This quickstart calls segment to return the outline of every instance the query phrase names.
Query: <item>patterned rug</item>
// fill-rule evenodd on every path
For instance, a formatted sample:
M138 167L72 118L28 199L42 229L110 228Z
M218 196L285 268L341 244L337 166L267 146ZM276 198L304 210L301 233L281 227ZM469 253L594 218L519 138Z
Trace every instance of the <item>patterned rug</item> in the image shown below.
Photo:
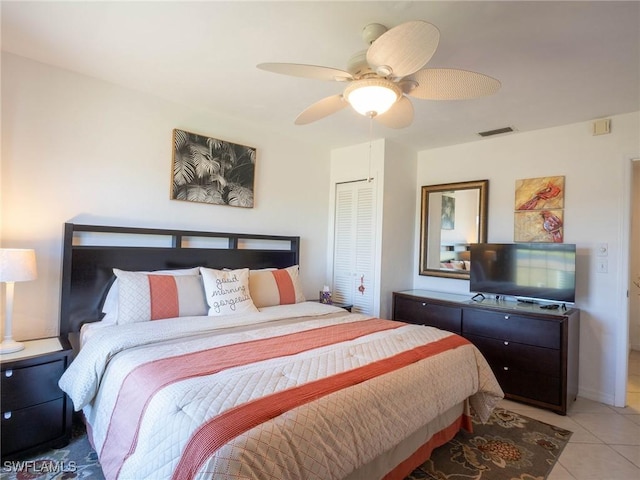
M406 480L444 480L451 479L486 480L543 480L547 478L572 434L571 432L504 409L496 408L486 425L473 421L473 434L461 430L449 443L433 451L430 459L415 470Z
M463 478L473 480L545 480L573 433L503 409L496 409L487 424L474 423L474 434L460 431L453 440L434 451L430 459L415 470L406 480L442 480ZM33 457L16 461L3 461L0 480L58 480L83 479L104 480L95 451L91 448L83 426L74 426L73 438L66 448L50 450Z

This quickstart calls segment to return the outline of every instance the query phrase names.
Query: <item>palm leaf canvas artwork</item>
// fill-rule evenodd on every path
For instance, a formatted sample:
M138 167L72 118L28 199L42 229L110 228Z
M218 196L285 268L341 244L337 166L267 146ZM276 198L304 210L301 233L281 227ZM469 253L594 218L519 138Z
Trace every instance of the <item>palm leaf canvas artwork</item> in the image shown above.
M254 178L256 154L256 148L237 144L177 129L173 129L173 138L172 187L171 198L177 200L251 208L254 204Z

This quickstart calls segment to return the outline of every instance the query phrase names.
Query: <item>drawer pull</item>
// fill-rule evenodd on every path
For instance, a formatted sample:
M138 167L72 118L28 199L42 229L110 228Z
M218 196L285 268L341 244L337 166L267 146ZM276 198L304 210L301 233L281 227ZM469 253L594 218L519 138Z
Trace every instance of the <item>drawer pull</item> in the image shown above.
M508 371L509 369L509 367L505 367L507 366L503 367L504 372L505 371Z
M504 341L504 345L507 346L509 345L509 342L508 341Z
M11 418L12 416L12 412L10 411L6 412L4 412L3 417L7 420Z
M8 377L6 378L12 377L13 373L13 370L11 369L7 369L5 372L5 377Z
M504 318L506 320L508 320L510 317L510 315L505 315Z

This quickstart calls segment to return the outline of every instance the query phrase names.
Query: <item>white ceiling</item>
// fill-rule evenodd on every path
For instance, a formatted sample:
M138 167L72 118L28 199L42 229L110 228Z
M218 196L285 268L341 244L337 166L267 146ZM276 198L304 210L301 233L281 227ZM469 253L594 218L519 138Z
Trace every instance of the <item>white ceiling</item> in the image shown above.
M235 1L181 2L175 1L105 2L14 2L2 0L2 50L189 105L250 122L332 148L368 141L370 122L349 108L307 126L294 126L295 117L308 106L324 97L340 93L344 85L316 80L294 78L258 70L256 64L264 62L292 62L344 68L350 56L367 47L359 34L365 25L376 22L392 27L409 20L427 20L441 31L440 45L428 66L458 68L484 73L502 81L502 88L496 95L480 99L457 101L432 101L413 99L416 119L411 127L395 131L374 123L373 136L391 138L419 150L478 140L477 132L510 126L520 132L606 117L640 110L640 1L533 2L515 1L421 2Z

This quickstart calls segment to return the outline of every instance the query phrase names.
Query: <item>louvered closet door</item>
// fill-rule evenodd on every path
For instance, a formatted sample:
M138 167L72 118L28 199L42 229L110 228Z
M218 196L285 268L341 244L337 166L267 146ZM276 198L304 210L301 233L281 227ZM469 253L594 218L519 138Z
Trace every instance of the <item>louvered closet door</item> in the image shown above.
M333 275L333 294L335 303L353 304L353 311L368 314L373 314L373 307L375 252L375 182L359 181L357 182L342 183L336 185L336 200Z

